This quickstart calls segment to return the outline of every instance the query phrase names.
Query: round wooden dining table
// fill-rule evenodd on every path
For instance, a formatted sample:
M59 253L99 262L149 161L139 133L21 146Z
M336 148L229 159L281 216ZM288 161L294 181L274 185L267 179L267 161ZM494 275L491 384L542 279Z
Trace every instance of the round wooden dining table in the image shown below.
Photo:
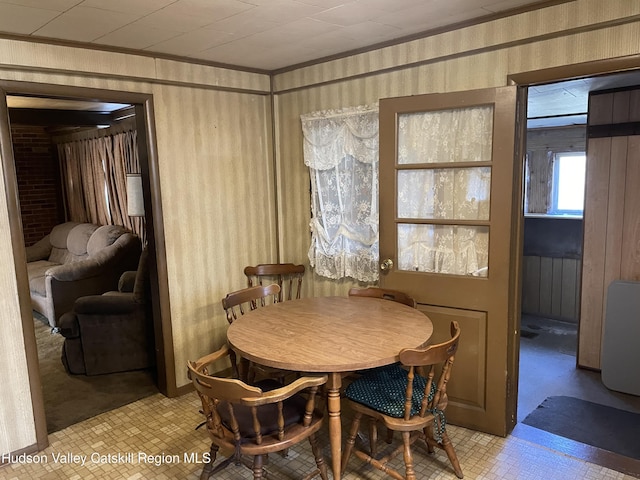
M417 347L429 341L433 331L433 326L429 318L418 310L397 302L374 298L373 297L318 297L287 301L259 308L244 314L229 326L227 336L229 345L245 359L262 365L299 372L315 372L328 374L327 391L328 422L333 478L340 479L341 443L340 393L343 373L392 364L398 361L400 349Z

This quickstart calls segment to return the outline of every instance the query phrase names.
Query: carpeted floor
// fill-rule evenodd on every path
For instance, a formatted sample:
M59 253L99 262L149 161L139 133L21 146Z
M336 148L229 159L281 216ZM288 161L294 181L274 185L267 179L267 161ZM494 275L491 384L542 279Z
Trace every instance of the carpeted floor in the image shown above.
M34 312L34 321L48 433L52 433L84 420L143 398L158 392L154 372L144 370L95 376L75 375L67 375L61 360L61 351L64 338L59 334L52 334L46 320Z
M548 398L526 417L523 423L551 433L628 457L640 460L640 444L637 440L637 436L640 429L640 414L627 411L567 396L553 396Z

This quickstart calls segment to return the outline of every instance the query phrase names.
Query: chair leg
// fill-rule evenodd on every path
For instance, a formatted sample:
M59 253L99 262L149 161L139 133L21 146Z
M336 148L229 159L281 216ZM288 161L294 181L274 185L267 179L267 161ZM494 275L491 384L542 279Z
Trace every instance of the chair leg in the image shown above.
M423 430L424 436L424 440L427 447L429 453L432 454L435 452L435 447L437 443L433 438L432 432L430 427L425 427Z
M378 436L377 423L375 419L371 417L369 425L369 434L370 456L375 457L377 453L377 446Z
M442 447L445 451L454 470L457 477L461 479L463 478L463 473L460 466L457 455L448 435L445 430L442 436Z
M322 449L319 448L319 446L316 435L313 434L309 436L309 440L311 447L316 463L318 469L322 480L328 480L327 467L324 461L322 453Z
M355 444L355 440L357 436L360 423L362 415L363 414L359 412L355 412L349 433L345 444L345 448L343 454L341 462L341 473L344 473L345 470Z
M253 468L253 476L254 480L259 480L263 478L263 456L261 455L256 455L255 457L254 455Z
M249 361L247 372L247 383L252 386L255 382L256 374L254 365L250 362Z
M391 429L387 428L386 440L385 440L387 444L391 444L393 440L394 431Z
M423 431L424 435L424 439L428 447L429 454L434 452L434 447L437 446L445 451L457 477L463 479L463 474L454 447L446 431L442 435L442 443L437 443L433 436L432 431L430 427L426 427Z
M213 471L213 465L214 465L219 447L215 444L212 443L210 450L209 461L206 463L200 476L200 480L208 480Z
M249 360L243 357L240 357L237 368L238 372L238 378L248 384L248 380L250 364Z
M405 476L406 480L416 480L415 470L414 470L412 453L411 450L411 432L402 431L402 436L404 447Z

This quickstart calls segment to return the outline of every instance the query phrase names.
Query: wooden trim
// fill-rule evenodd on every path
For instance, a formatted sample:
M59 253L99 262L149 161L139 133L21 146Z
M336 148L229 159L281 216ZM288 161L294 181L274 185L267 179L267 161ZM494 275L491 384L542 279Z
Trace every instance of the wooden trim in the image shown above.
M5 95L27 95L47 97L53 97L77 100L92 101L108 103L143 103L146 99L151 97L150 94L122 91L73 86L6 80L0 80L0 89L5 90Z
M173 395L177 397L188 394L195 391L195 389L192 383L188 383L176 389L176 395Z
M507 347L507 394L505 414L505 420L507 433L511 433L517 422L520 348L520 340L519 336L522 299L522 293L524 233L524 170L527 141L527 128L526 113L528 98L528 88L518 88L516 94L516 118L514 146L515 146L513 175L512 210L510 247L511 251L509 274L508 332Z
M603 125L590 125L587 129L587 134L588 138L597 138L610 137L625 136L640 135L640 122L626 122L622 123Z
M404 64L356 74L343 76L339 78L288 88L274 92L274 94L285 94L307 89L319 87L376 76L453 60L550 40L576 34L599 30L632 23L640 21L640 14L630 17L597 23L551 33L544 34L494 45L464 51ZM507 75L507 85L514 85L548 83L553 81L553 76L546 78L543 74L537 75L538 73L556 70L565 70L574 66L566 67L562 66L538 71ZM617 71L628 70L640 67L640 55L634 55L622 58L628 61L617 59L607 60L603 62L612 62L611 69L605 69L596 73L588 72L581 73L563 78L579 78L585 76L592 76L598 73L612 73ZM592 63L602 63L600 62L586 62L582 64L577 64L588 70ZM527 75L531 76L538 81L522 81ZM579 68L575 71L580 72Z
M421 218L412 218L396 217L395 221L400 224L411 224L434 225L452 226L475 227L489 227L492 221L488 220L474 220L452 219Z
M519 85L537 85L554 82L609 74L638 69L640 68L640 53L628 56L603 60L592 61L574 64L548 68L540 70L517 73L508 76L509 83Z
M0 101L0 154L4 173L3 180L5 187L9 224L12 246L12 257L14 261L25 352L31 399L35 424L35 430L37 447L40 451L48 446L48 438L41 381L38 365L38 355L37 351L31 301L29 294L29 285L26 266L27 262L18 196L17 181L10 129L9 117L5 94ZM0 85L0 95L5 93Z
M155 257L151 262L150 272L152 276L152 306L154 314L154 329L156 341L157 368L159 390L164 394L170 397L177 396L176 390L175 357L172 328L164 229L164 221L161 197L161 187L155 130L155 119L152 95L145 96L144 103L135 105L139 145L146 145L146 149L139 149L141 173L149 179L149 189L145 188L143 192L145 204L151 205L151 214L147 213L146 221L150 252L155 252Z
M397 164L397 168L400 170L421 170L444 169L474 168L479 167L492 167L492 161L468 161L466 162L445 162L421 163Z
M40 73L52 75L74 76L88 78L115 80L119 80L127 82L131 81L161 85L202 89L237 93L261 95L269 95L272 93L267 90L250 89L207 84L195 82L187 82L172 80L164 80L156 78L131 75L120 75L112 73L105 73L55 68L14 65L12 64L0 64L0 70L33 73Z
M281 186L281 177L279 169L279 151L280 145L279 138L279 129L277 124L276 109L276 99L273 93L273 77L270 77L270 95L268 107L269 111L268 117L270 122L270 132L271 136L266 140L268 141L272 157L271 162L273 173L272 183L274 191L274 208L276 240L276 256L277 262L282 262L282 254L283 248L281 244L283 237L280 230L281 226L281 218L280 214L281 208L281 200L280 196Z

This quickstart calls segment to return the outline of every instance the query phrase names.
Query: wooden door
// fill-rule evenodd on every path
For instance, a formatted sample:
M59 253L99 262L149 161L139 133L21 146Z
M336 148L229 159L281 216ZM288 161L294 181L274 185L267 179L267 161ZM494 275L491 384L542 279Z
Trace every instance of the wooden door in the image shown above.
M519 284L516 276L521 252L519 244L520 208L515 207L521 197L521 160L515 160L516 86L496 89L384 99L380 101L380 228L381 286L410 293L434 323L434 341L442 341L448 336L450 320L459 321L462 333L449 391L448 419L451 423L505 436L515 423L517 384L517 343Z

